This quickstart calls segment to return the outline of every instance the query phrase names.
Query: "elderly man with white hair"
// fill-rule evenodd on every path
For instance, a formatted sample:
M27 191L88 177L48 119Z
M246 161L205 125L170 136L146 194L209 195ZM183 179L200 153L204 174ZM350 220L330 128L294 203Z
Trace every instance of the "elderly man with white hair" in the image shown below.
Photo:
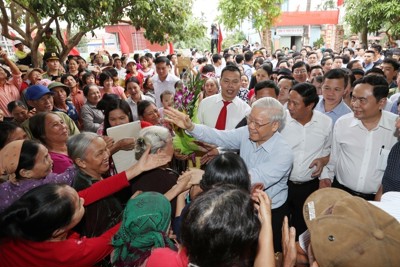
M293 162L293 152L278 130L283 128L286 117L286 112L284 107L275 99L269 97L265 97L254 102L250 113L247 117L247 126L231 130L219 130L203 125L193 123L188 116L176 110L172 109L165 110L165 114L169 117L165 119L188 131L192 135L199 140L229 149L240 149L240 155L244 160L249 170L252 184L262 183L264 189L272 201L272 216L274 235L274 246L276 251L281 251L281 246L280 242L281 236L279 235L282 224L283 218L288 212L287 200L288 190L287 181Z

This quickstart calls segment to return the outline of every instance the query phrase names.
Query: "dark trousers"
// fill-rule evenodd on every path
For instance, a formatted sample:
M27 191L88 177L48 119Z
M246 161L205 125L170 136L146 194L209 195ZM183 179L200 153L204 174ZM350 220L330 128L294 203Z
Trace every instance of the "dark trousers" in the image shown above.
M273 240L274 248L275 252L282 252L282 247L281 243L282 237L282 228L284 216L288 216L289 212L288 205L286 201L281 207L274 209L271 210L272 220Z
M335 178L332 184L332 187L336 188L341 189L349 193L354 196L360 197L368 201L374 200L375 198L375 194L367 194L359 192L357 192L353 190L338 182L336 178Z
M296 240L298 240L298 236L304 232L307 228L303 216L303 207L304 203L308 196L319 188L319 179L314 179L304 183L298 184L288 181L288 204L290 215L289 219L290 225L296 227Z
M218 39L211 39L211 54L214 54L214 47L217 48L218 44Z

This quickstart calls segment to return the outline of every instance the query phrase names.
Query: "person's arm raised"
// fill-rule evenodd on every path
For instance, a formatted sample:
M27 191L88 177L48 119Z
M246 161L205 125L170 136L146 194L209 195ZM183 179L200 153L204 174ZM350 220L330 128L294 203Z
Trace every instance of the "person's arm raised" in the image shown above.
M271 266L275 266L275 262L273 242L273 235L271 221L271 201L268 195L262 190L256 189L254 193L252 194L252 198L255 204L255 207L258 212L258 217L261 223L261 229L259 234L258 249L254 264L254 267Z
M155 154L150 154L150 147L151 149L150 145L145 151L137 163L132 166L125 171L126 173L127 179L130 180L137 176L143 172L146 171L162 166L166 165L171 159L171 157L164 153L163 152Z
M189 117L189 116L175 109L171 108L166 108L168 109L164 109L164 114L167 116L163 119L170 123L172 123L181 128L185 130L192 131L194 128L194 124Z
M21 72L14 62L8 58L6 51L2 50L0 52L0 57L3 58L4 61L6 65L8 65L10 69L12 74L15 75L20 75L21 73Z

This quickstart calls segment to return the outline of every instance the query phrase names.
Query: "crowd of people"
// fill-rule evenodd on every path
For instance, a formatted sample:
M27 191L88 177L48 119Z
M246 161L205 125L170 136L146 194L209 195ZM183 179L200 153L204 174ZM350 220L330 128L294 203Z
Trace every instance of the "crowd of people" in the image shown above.
M214 54L193 50L189 67L177 68L182 55L161 53L129 56L100 51L87 58L69 55L65 63L61 61L57 50L45 52L43 68L29 68L26 73L1 50L0 56L4 63L0 69L0 261L5 266L158 266L162 267L295 266L400 266L400 212L398 208L400 197L399 155L400 49L383 51L380 45L350 47L347 42L341 51L304 47L299 50L279 49L270 54L260 45L252 48L248 45ZM198 77L203 81L198 100L190 103L195 111L193 117L173 107L179 99L174 93L187 84L187 76ZM110 128L140 121L139 138L127 137L115 141L108 133ZM195 139L199 151L189 155L182 152L174 143L179 128ZM124 171L118 171L111 156L123 150L131 151L137 162ZM199 156L201 167L187 168Z

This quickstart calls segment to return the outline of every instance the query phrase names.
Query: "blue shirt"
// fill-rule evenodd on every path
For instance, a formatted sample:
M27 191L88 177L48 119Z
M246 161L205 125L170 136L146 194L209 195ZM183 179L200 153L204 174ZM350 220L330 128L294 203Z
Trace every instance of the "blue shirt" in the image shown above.
M325 110L324 104L324 100L321 96L320 99L314 110L316 110L328 116L332 119L333 127L337 120L337 119L344 115L349 113L352 112L352 111L343 100L332 110L327 112Z
M286 202L288 191L287 180L293 164L293 153L290 147L278 131L268 140L259 146L254 142L249 139L249 132L247 126L236 129L222 131L203 125L196 124L191 134L196 138L202 141L214 144L229 149L240 149L240 155L248 167L252 184L257 183L263 183L267 193L272 201L272 209L278 208Z

